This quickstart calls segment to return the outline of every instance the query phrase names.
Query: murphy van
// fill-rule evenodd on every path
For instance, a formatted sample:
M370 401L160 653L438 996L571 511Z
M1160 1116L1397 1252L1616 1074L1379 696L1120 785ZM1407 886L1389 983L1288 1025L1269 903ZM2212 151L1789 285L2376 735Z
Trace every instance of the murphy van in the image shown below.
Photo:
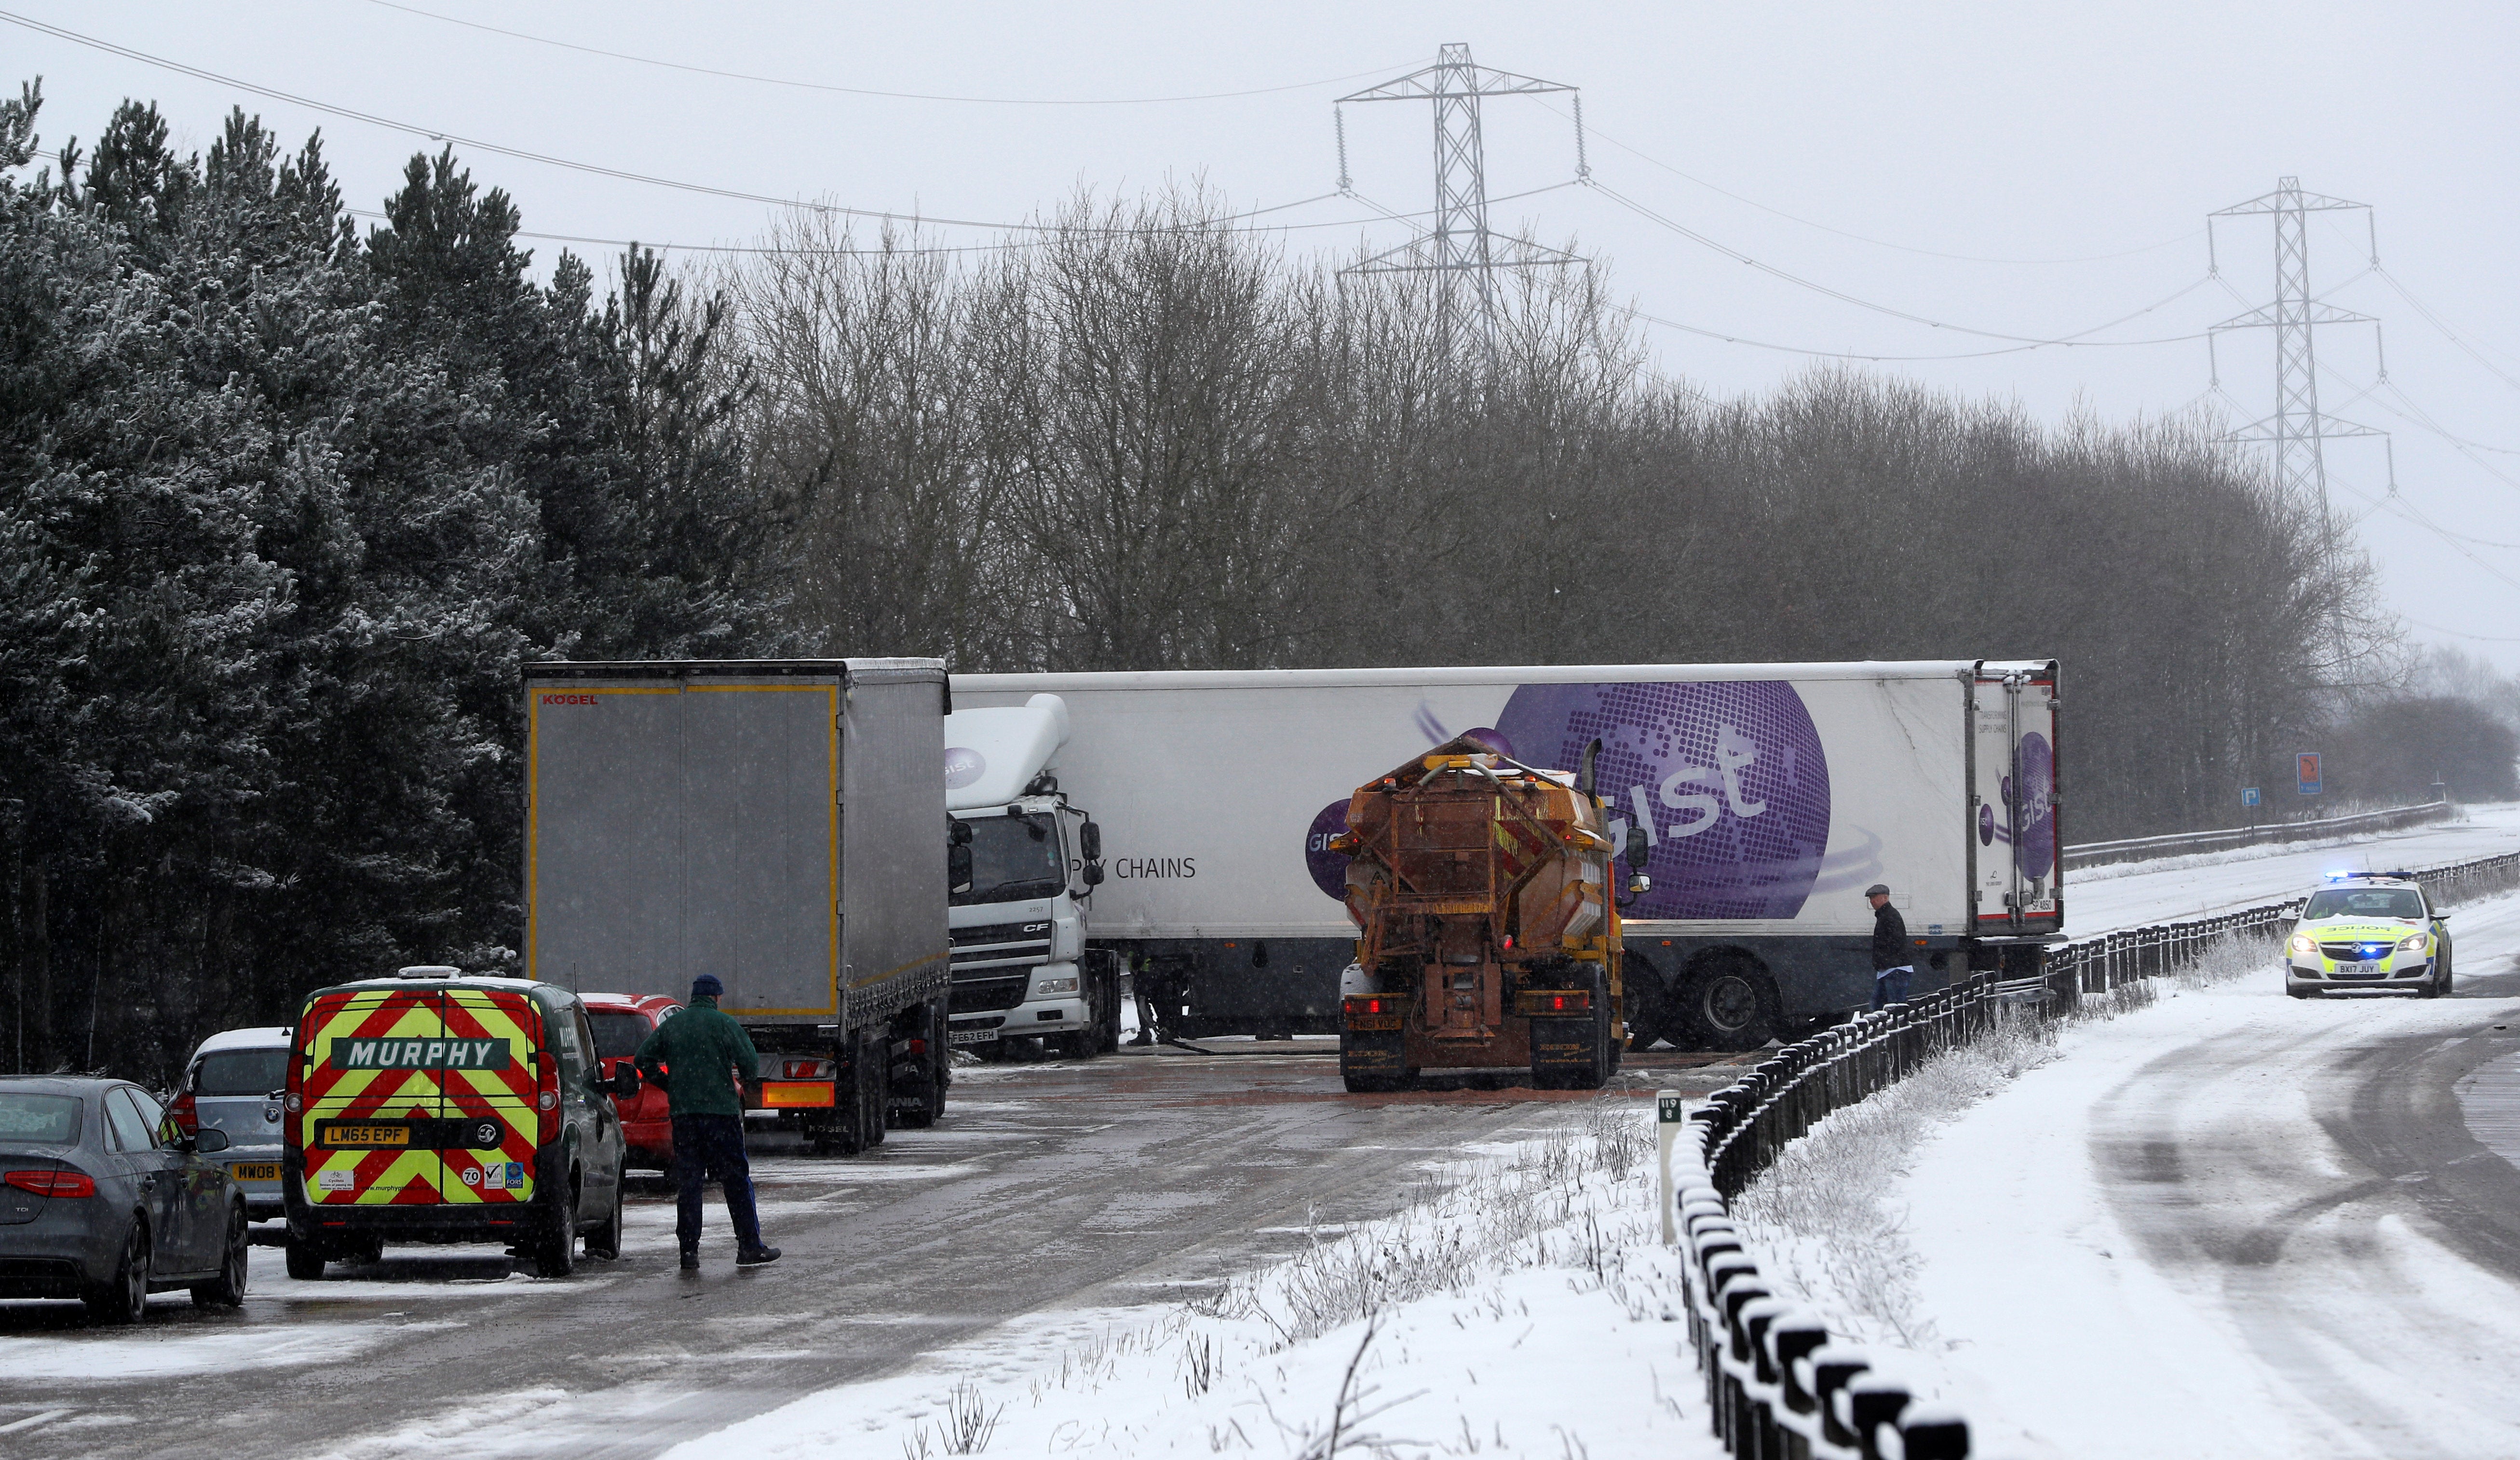
M384 1243L499 1243L530 1258L539 1275L563 1276L572 1269L581 1234L590 1257L616 1258L620 1248L625 1142L611 1096L636 1088L630 1074L619 1086L600 1084L592 1034L579 999L564 988L511 978L463 976L450 967L414 967L396 975L320 990L309 996L296 1023L284 1098L283 1166L288 1273L294 1279L320 1278L329 1261L374 1261Z

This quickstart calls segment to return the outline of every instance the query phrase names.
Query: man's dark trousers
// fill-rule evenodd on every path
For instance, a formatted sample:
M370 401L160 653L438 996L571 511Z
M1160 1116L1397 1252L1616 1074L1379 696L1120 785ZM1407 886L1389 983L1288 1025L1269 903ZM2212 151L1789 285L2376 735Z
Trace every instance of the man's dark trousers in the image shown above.
M696 1251L700 1238L703 1182L711 1177L720 1181L740 1250L748 1253L762 1246L752 1185L749 1178L742 1117L706 1114L684 1114L672 1116L675 1169L678 1180L677 1236L681 1250Z
M1902 966L1881 971L1875 974L1875 987L1871 1008L1877 1011L1891 1004L1907 1002L1913 970L1912 966Z

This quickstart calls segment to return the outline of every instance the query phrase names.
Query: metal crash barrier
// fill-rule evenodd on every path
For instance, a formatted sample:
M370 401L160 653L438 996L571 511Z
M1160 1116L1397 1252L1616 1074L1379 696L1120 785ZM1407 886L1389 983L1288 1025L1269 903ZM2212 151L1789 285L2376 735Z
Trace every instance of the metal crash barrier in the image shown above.
M2109 933L2053 949L2042 978L2004 980L1986 972L1907 1004L1862 1015L1789 1046L1692 1111L1668 1090L1657 1103L1673 1167L1665 1187L1670 1230L1684 1250L1687 1319L1716 1435L1732 1454L1761 1460L1963 1460L1971 1454L1968 1421L1957 1410L1920 1400L1858 1347L1838 1342L1819 1316L1779 1296L1764 1281L1731 1216L1729 1204L1789 1144L1832 1112L1862 1101L1937 1056L1980 1038L2002 1017L2045 1017L2080 998L2192 967L2224 939L2272 937L2299 913L2295 900L2196 919ZM2409 873L2440 907L2520 887L2520 852L2433 867Z

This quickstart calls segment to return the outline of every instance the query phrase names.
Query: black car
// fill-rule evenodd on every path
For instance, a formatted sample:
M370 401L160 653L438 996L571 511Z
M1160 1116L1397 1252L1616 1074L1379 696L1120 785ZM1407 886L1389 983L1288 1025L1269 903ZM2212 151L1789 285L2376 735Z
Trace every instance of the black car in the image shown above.
M144 1089L124 1082L94 1078L0 1077L0 1298L78 1298L101 1322L128 1323L143 1316L148 1293L187 1287L199 1306L241 1305L248 1281L248 1228L245 1199L223 1161L206 1159L227 1148L228 1136L215 1128L186 1133Z

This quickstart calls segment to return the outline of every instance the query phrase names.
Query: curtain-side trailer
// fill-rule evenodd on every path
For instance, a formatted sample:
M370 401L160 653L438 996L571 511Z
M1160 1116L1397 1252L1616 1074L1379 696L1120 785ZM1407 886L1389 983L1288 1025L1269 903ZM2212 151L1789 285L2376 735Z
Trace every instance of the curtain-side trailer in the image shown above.
M1057 768L1060 787L1096 811L1106 876L1092 896L1090 938L1180 1002L1186 1034L1333 1032L1357 930L1343 907L1345 859L1330 847L1361 780L1466 732L1534 767L1573 772L1588 742L1600 739L1599 785L1621 844L1630 823L1646 829L1651 890L1625 913L1633 1037L1742 1049L1867 1005L1871 995L1869 883L1887 882L1915 942L1917 993L1978 968L2032 975L2063 926L2055 662L1972 660L1785 664L956 675L958 706L1013 706L1040 692L1059 695L1072 723Z
M749 1105L800 1129L815 1149L851 1153L881 1140L884 1124L930 1125L945 1100L949 830L937 790L944 777L941 728L949 694L941 660L860 658L854 660L547 663L526 666L525 975L584 992L685 995L698 974L715 974L725 986L720 1007L746 1027L762 1057L761 1081L746 1091Z

